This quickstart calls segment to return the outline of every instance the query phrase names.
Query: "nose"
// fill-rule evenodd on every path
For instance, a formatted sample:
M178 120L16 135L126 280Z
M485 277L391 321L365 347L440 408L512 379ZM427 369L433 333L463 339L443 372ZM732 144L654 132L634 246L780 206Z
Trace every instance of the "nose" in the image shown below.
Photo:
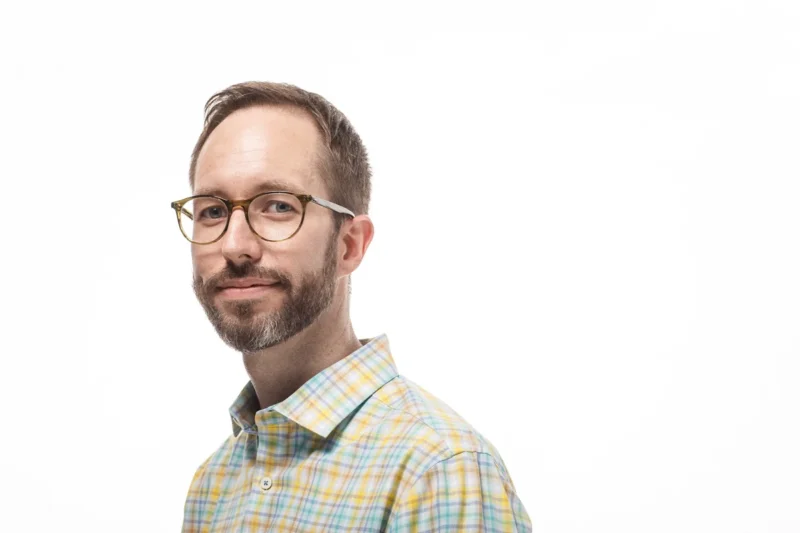
M246 219L245 213L243 208L236 206L231 212L228 228L222 239L222 252L224 257L228 260L238 265L249 261L255 263L260 260L262 251L261 240L251 229Z

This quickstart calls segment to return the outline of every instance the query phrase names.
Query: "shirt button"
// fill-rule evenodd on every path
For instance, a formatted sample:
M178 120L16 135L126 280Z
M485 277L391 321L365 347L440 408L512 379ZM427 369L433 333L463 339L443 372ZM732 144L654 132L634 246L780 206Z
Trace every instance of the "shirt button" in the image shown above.
M270 477L264 477L260 480L259 484L259 488L264 492L266 492L271 489L273 483Z

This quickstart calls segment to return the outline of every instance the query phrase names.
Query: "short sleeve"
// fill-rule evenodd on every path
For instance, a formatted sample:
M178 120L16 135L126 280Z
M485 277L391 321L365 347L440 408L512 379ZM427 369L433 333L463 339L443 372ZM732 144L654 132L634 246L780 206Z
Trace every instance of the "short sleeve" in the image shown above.
M462 452L431 466L414 484L399 495L388 521L387 533L459 532L527 533L531 531L530 520L505 470L500 468L490 454L478 452Z

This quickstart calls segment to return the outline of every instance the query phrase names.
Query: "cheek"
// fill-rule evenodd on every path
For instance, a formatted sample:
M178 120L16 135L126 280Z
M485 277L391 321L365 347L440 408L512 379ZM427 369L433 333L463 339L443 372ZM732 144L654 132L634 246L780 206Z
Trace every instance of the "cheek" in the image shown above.
M193 269L193 273L200 276L205 279L210 275L225 267L225 262L219 250L208 249L211 246L205 246L193 245L191 255Z
M324 244L322 247L308 240L302 240L298 239L294 246L287 246L275 251L273 255L264 257L263 267L273 267L285 274L295 283L304 278L307 274L317 272L322 267L322 263L324 252Z

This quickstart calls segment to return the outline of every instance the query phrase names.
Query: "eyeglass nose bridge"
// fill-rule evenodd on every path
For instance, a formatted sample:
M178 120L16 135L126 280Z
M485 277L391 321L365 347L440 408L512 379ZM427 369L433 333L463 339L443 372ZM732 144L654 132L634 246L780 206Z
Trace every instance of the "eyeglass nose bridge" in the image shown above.
M230 214L232 214L234 210L238 207L242 209L246 216L247 215L249 207L253 199L248 200L226 200L225 203L227 203L229 208Z
M229 210L228 217L228 225L236 208L241 208L245 216L246 221L250 226L249 213L249 208L253 200L252 198L248 200L240 200L236 201L232 200L227 200L226 202L228 205ZM250 229L255 233L255 232L251 225ZM226 229L227 232L227 226Z
M245 221L248 228L252 233L258 236L255 230L250 223L249 215L248 211L249 209L250 201L230 201L229 206L229 211L225 228L223 231L223 236L227 233L230 227L230 223L233 217L234 212L237 208L241 208L245 217Z

